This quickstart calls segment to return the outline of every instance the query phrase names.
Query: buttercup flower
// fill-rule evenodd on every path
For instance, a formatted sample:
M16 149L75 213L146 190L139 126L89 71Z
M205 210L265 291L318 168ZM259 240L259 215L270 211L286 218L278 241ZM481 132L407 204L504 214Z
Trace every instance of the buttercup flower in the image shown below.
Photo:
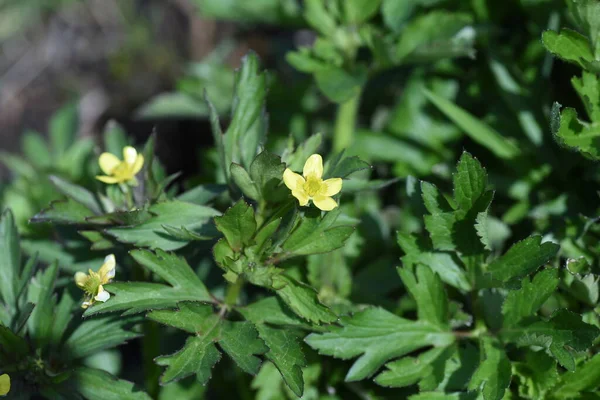
M144 161L143 155L137 153L136 149L130 146L126 146L123 150L123 160L110 153L102 153L99 158L99 165L101 169L106 175L96 176L96 179L108 184L123 183L128 182L135 185L137 183L135 176L142 168Z
M283 178L285 185L292 191L292 195L298 199L300 206L306 206L311 199L316 207L324 211L330 211L339 206L332 197L341 191L342 185L342 178L335 178L324 180L322 179L323 171L323 164L322 157L318 154L313 154L307 160L303 169L303 176L293 172L289 168L284 171Z
M0 396L3 396L7 394L10 390L11 385L10 378L8 374L2 374L4 375L0 375Z
M110 297L110 293L104 290L103 286L111 281L115 275L116 261L114 255L112 254L106 257L103 264L97 272L95 272L90 269L88 275L83 272L77 272L75 275L75 281L78 286L85 291L86 295L82 307L85 309L94 304L95 301L106 302Z

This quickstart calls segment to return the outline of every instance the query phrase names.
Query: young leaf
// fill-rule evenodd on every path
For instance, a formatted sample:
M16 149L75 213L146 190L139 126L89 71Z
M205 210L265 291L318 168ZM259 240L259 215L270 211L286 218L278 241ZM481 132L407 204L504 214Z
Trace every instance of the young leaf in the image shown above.
M567 107L561 112L559 103L554 103L552 110L552 131L557 142L562 146L579 152L586 157L596 161L600 159L600 145L597 141L600 136L600 124L596 123L587 124L581 121L577 118L577 113L575 109Z
M533 272L556 256L560 247L557 244L550 242L541 243L542 236L532 236L515 244L502 256L491 263L488 267L488 271L494 278L504 282L514 278L522 277Z
M481 390L484 400L500 400L504 398L506 390L510 383L512 374L511 369L511 364L502 347L494 339L485 337L481 341L483 349L482 354L483 358L481 363L472 378L469 385L469 390Z
M457 256L450 253L438 252L423 252L417 253L409 254L401 258L402 264L408 267L421 264L427 266L440 277L442 281L463 291L470 291L472 286L467 277L464 267Z
M437 358L443 357L443 353L447 352L448 348L434 348L420 354L417 358L409 357L405 357L396 361L391 362L385 365L387 369L380 373L374 380L379 385L387 387L404 387L412 385L418 382L434 373L434 363Z
M600 385L600 354L596 354L596 355L578 367L576 371L571 372L567 372L561 376L560 382L553 388L553 392L556 398L578 398L586 392L597 392L597 389Z
M119 282L106 285L105 289L116 296L105 303L97 303L86 311L85 316L105 312L122 311L127 310L126 314L136 313L151 309L173 307L176 303L187 300L192 301L211 302L212 298L206 287L190 267L184 259L174 254L158 250L154 253L146 250L135 250L130 253L137 262L166 281L169 285L154 283L139 282L123 283Z
M249 172L253 182L254 182L261 198L268 201L276 187L281 183L285 167L285 165L279 157L266 151L263 151L255 158L250 167Z
M214 218L217 229L224 235L229 245L235 252L239 252L242 248L250 244L251 240L255 233L257 227L254 215L254 209L242 200L239 200L235 205L227 210L223 216Z
M542 43L548 51L565 61L573 63L585 69L587 64L594 61L594 56L588 39L579 33L569 29L561 29L560 33L549 30L542 33Z
M539 272L531 281L527 276L523 279L519 290L510 291L505 300L502 308L502 312L504 316L504 327L515 326L522 319L529 316L534 315L550 295L554 293L559 283L558 274L558 270L554 269L549 269Z
M388 360L400 357L413 351L429 346L442 347L452 344L455 339L453 334L425 321L411 321L397 316L381 308L370 308L351 317L341 317L341 327L335 326L328 327L328 332L319 334L314 333L308 336L305 341L321 354L331 355L337 358L348 359L360 356L350 369L346 377L346 381L355 381L365 379L372 375Z
M448 328L448 299L439 275L435 274L430 268L424 265L417 265L414 269L411 267L397 268L402 280L408 291L417 303L418 317L419 321L425 321L444 329Z
M260 195L257 189L255 184L250 176L246 170L240 164L232 163L230 167L231 176L233 180L245 196L252 199L256 200L260 199Z
M534 399L547 398L550 391L554 392L554 388L559 378L556 361L549 356L543 351L527 351L523 362L513 363L515 375L520 380L519 393L524 398Z
M485 192L487 185L487 174L477 159L474 158L468 153L464 151L457 165L457 172L453 175L454 193L454 197L457 207L461 210L463 215L469 212Z

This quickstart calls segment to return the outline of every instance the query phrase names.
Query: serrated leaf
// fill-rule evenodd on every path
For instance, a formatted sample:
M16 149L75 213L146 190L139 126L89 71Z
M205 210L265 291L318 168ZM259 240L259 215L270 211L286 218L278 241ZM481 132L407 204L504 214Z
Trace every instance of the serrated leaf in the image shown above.
M496 279L505 282L511 279L521 277L533 272L556 256L560 247L556 244L549 242L541 243L542 236L530 236L530 237L514 244L505 254L491 263L488 267L488 271Z
M464 152L459 160L456 173L453 177L454 197L457 207L461 210L463 215L470 211L480 198L485 193L487 185L487 174L477 159L473 158L469 153Z
M144 392L137 388L130 382L124 380L120 380L107 372L96 369L84 367L77 367L73 372L72 379L74 384L75 390L85 398L91 400L150 400L151 398Z
M243 370L251 374L257 374L262 361L256 355L265 353L268 349L258 337L257 331L250 322L232 322L224 320L214 313L211 305L196 303L180 303L177 310L160 310L149 313L148 318L167 325L173 326L199 336L189 340L182 351L171 356L157 358L158 365L173 365L173 370L170 366L165 373L163 383L174 379L179 380L192 373L196 373L200 382L205 383L210 376L210 369L220 358L220 354L217 359L212 355L213 349L219 354L212 343L217 343ZM206 353L206 361L196 365L191 373L187 366L183 367L183 360L187 360L186 349L189 345ZM168 364L164 364L165 359L170 360Z
M328 165L324 175L324 179L329 178L346 178L353 173L371 168L370 164L362 160L356 156L342 158L344 154L340 153L337 158L337 160L332 160Z
M521 282L521 289L510 291L507 296L502 307L502 312L504 316L504 327L514 326L524 318L535 314L542 305L555 291L559 282L557 269L547 269L536 274L531 281L527 276Z
M265 355L278 369L288 387L299 397L303 395L304 385L302 367L306 366L306 362L299 342L300 336L296 331L288 329L280 329L269 326L265 324L259 324L257 327L260 337L265 343L269 349Z
M62 194L83 205L95 214L102 214L102 209L96 196L85 188L72 183L57 176L52 175L49 178L52 183Z
M552 390L555 397L560 398L578 398L584 392L595 392L600 385L600 354L596 354L596 355L581 365L578 366L576 371L564 373L561 377L559 383Z
M121 311L127 311L127 313L136 313L151 309L171 307L181 301L194 301L211 302L212 298L206 287L182 257L159 250L153 252L146 250L133 250L131 255L137 262L167 282L169 285L142 282L120 283L113 283L105 286L106 290L116 295L104 303L97 303L86 311L85 316L102 312Z
M425 92L430 101L475 141L488 149L501 159L512 159L520 155L521 151L512 141L508 140L495 130L450 101L430 91Z
M556 361L549 356L543 351L527 351L523 362L513 363L515 375L520 380L519 391L520 396L531 399L535 399L546 398L549 391L555 392L553 388L556 384L559 378Z
M324 322L329 323L337 320L337 316L328 308L321 303L317 296L317 292L311 287L284 275L278 275L273 277L274 285L281 288L276 290L276 294L299 316L309 321L316 323Z
M552 109L552 131L557 142L562 146L579 152L586 157L595 160L600 160L600 146L598 142L600 135L600 125L597 123L588 124L578 119L576 110L568 107L560 111L560 104L555 102Z
M397 316L381 308L369 308L350 317L341 317L341 327L335 326L328 327L328 332L319 334L314 333L308 336L305 340L309 345L320 353L344 359L350 359L360 356L351 368L346 377L346 381L355 381L367 378L372 375L388 360L400 357L413 351L430 346L441 347L447 346L453 343L455 339L453 334L424 321L411 321Z
M559 32L549 30L542 33L542 43L548 51L565 61L573 63L585 69L587 63L595 61L592 51L589 40L584 36L579 33L572 30L564 28Z
M593 122L600 122L600 105L598 100L600 99L600 80L596 74L585 71L583 71L581 78L574 77L570 80L582 101L585 107L590 120Z
M548 321L535 319L525 321L519 326L513 327L509 329L501 331L501 337L505 340L513 342L520 346L529 346L534 345L546 348L552 355L562 366L571 371L575 369L575 363L572 352L575 351L584 351L588 349L600 333L600 329L595 326L583 322L580 316L564 309L560 309L555 312Z
M401 258L402 262L404 266L410 266L420 264L428 266L433 272L437 273L444 282L461 290L466 291L470 291L472 286L467 277L466 271L456 256L450 253L436 252L411 253Z
M414 269L411 267L398 268L399 274L406 288L417 303L418 317L419 321L425 321L444 329L448 329L448 301L446 293L440 277L436 274L428 267L424 265L417 265Z
M265 323L273 325L279 325L292 327L309 328L310 326L305 321L289 310L280 298L274 296L270 296L243 307L236 308L247 320L251 321L256 325Z
M244 247L250 244L251 240L255 233L257 226L254 214L254 209L242 200L239 200L234 206L230 208L221 216L214 219L217 228L225 237L229 245L234 251L238 252Z
M128 243L141 247L159 248L166 251L178 249L188 244L188 240L182 240L171 236L163 229L163 225L182 227L202 236L216 236L211 224L211 219L221 213L212 208L179 201L168 201L151 206L148 211L154 215L146 221L134 226L110 228L106 232L121 242Z
M280 157L270 153L263 151L255 158L250 167L249 171L250 175L258 190L262 199L269 200L277 186L281 183L285 168L285 164L282 162Z
M511 363L500 344L491 338L482 338L481 343L483 348L482 355L483 356L481 364L475 372L469 384L469 390L473 390L480 389L484 400L500 400L504 398L505 392L510 383L512 374L511 369Z
M433 362L447 350L446 348L434 348L420 354L417 358L409 357L405 357L387 364L385 366L387 369L380 373L374 380L378 384L387 387L406 387L417 383L434 372Z

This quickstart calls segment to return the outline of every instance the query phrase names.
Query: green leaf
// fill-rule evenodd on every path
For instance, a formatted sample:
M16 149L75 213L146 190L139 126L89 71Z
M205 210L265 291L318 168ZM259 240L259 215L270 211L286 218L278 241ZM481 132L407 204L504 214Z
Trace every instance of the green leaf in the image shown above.
M418 394L408 397L408 400L476 400L477 396L475 393L466 393L462 392L456 393L451 393L429 392L423 392Z
M36 305L28 322L28 330L38 347L42 348L46 346L51 339L52 335L52 328L54 317L54 309L56 301L56 297L54 294L54 288L58 272L58 263L54 262L45 270L38 273L32 280L27 287L28 301Z
M587 35L591 39L591 43L595 59L600 60L600 39L598 39L600 35L600 5L597 1L591 0L574 0L567 3L571 12L576 22Z
M589 348L600 333L600 329L595 326L583 322L580 316L564 309L558 309L551 317L548 321L538 320L534 319L526 320L527 323L522 322L520 326L501 331L501 338L506 341L510 341L520 346L528 346L533 345L547 348L552 355L562 366L571 371L575 370L575 362L573 358L573 351L585 351Z
M16 362L21 361L30 351L28 342L23 338L14 333L6 326L0 325L0 349L4 349L4 351L0 353L0 359L1 361L7 354L10 360Z
M494 278L504 282L514 278L522 277L534 271L554 258L561 246L551 242L541 243L543 237L539 236L531 236L515 244L502 256L494 261L489 265L487 270Z
M110 228L105 231L120 242L129 243L142 247L159 248L166 251L178 249L188 244L188 240L182 240L171 236L163 229L163 225L182 227L201 236L216 237L211 225L212 217L219 215L218 211L212 208L179 201L169 201L152 205L147 211L155 215L143 223L134 226Z
M542 43L548 51L565 61L573 63L585 69L587 63L594 61L594 56L588 39L584 36L572 30L563 28L560 33L549 30L542 33Z
M260 199L269 200L276 188L281 182L285 168L285 164L281 160L279 156L263 151L255 158L251 165L249 170L251 178L260 194Z
M86 357L97 353L103 350L115 347L125 343L130 340L141 336L141 334L135 333L124 329L125 326L131 324L132 320L118 316L108 316L85 320L73 331L65 342L64 347L69 350L65 356L72 360Z
M222 194L227 190L227 186L219 184L207 184L205 185L199 185L183 193L176 198L179 201L191 203L199 205L205 205L213 200Z
M554 103L552 110L552 131L557 142L562 146L576 151L593 160L600 160L600 124L596 123L589 124L579 120L575 109L566 107L561 113L559 103Z
M31 161L37 167L45 168L51 165L52 161L48 145L43 137L39 133L31 131L26 131L23 135L22 142L23 152L27 159Z
M464 31L472 22L472 18L469 14L444 11L439 10L431 12L413 19L404 28L396 45L394 58L397 63L433 61L450 57L474 56L473 41L475 32Z
M83 205L94 213L97 214L101 214L102 210L97 198L94 194L83 187L76 185L57 176L52 175L48 178L60 192L66 196Z
M505 392L510 383L512 374L511 369L511 364L503 349L494 339L485 337L481 341L483 349L482 354L483 360L473 376L469 384L469 390L481 390L484 400L499 400L504 398Z
M258 333L252 324L248 322L232 322L224 320L214 313L211 305L195 303L179 303L179 310L160 310L149 313L148 318L167 325L173 326L199 336L189 339L183 350L173 356L161 357L157 359L158 365L169 365L162 379L163 383L183 378L196 372L199 382L204 384L210 378L210 368L220 359L220 355L213 343L217 343L236 363L241 368L252 375L258 373L261 361L256 355L265 353L269 350L258 337ZM191 351L187 347L193 347L200 351L207 360L199 361L194 361L190 368L187 352Z
M554 388L559 378L556 361L549 356L543 351L528 351L525 356L523 362L513 363L515 375L520 380L519 390L519 394L523 397L532 399L547 398L550 390L554 393Z
M585 107L589 117L592 122L600 122L600 80L596 74L585 71L583 71L581 78L575 77L571 78L571 83L576 90Z
M417 265L414 269L411 267L397 268L402 280L408 291L417 303L418 319L438 326L443 329L448 329L448 301L446 293L440 277L428 267L424 265Z
M521 289L510 291L507 296L502 307L502 311L504 318L504 326L507 327L516 325L524 318L535 314L542 305L555 291L559 282L557 269L548 269L542 271L535 275L531 281L527 276L521 282Z
M134 387L133 383L124 380L120 380L107 372L96 369L84 367L77 367L73 372L71 379L73 380L76 391L85 398L91 400L151 400L149 396L138 388Z
M259 324L257 327L260 337L265 343L270 350L264 356L276 366L288 387L299 397L303 395L304 385L302 367L306 366L306 361L299 342L301 336L297 331L288 329L278 329L265 324Z
M363 170L370 169L371 167L368 163L355 156L342 158L344 154L339 153L336 160L333 160L328 163L324 176L325 179L330 178L346 178L350 175L356 172Z
M256 325L266 323L272 325L280 325L290 327L303 328L308 329L310 326L305 321L289 310L280 298L272 296L260 300L244 307L240 307L236 309L248 320L251 321Z
M257 226L254 214L254 209L242 200L239 200L234 206L230 208L221 216L214 218L217 229L224 235L229 245L235 252L239 252L243 248L251 243L252 238L256 231Z
M185 93L177 92L165 93L154 96L151 100L144 104L136 112L136 117L143 119L162 119L169 118L192 119L199 119L208 116L207 105Z
M19 237L15 223L14 216L10 210L5 210L0 217L0 296L5 304L13 309L16 307L17 295L17 281L21 267L21 254L19 244Z
M387 387L405 387L415 384L434 373L434 363L437 358L447 351L447 348L434 348L420 354L417 358L409 357L405 357L389 363L385 365L387 369L380 373L374 380L379 385Z
M461 215L466 215L486 192L487 184L487 174L477 159L474 158L468 153L464 151L457 165L457 172L453 175L454 195L455 202L458 208L462 211Z
M258 190L255 184L252 179L248 173L240 164L232 163L230 167L230 172L233 180L245 196L252 199L256 200L260 199L260 195Z
M43 210L31 218L31 223L41 223L48 222L58 224L88 224L88 218L94 217L95 214L85 206L69 198L63 200L59 200L51 202L49 208Z
M105 151L113 154L117 155L122 153L124 147L128 146L127 134L123 127L119 123L114 120L109 120L106 124L104 128L103 135L104 145Z
M438 274L442 281L463 291L470 291L472 286L468 279L465 271L458 258L450 253L434 252L424 252L422 253L409 254L401 259L404 266L422 265L429 266L433 272Z
M323 138L323 134L318 133L311 136L298 146L292 153L290 149L286 149L281 158L284 163L293 171L301 171L307 159L313 154L317 153L321 145Z
M137 262L167 282L169 285L142 282L122 283L113 283L105 286L106 290L116 295L104 303L98 303L88 309L85 314L86 316L104 312L122 311L127 310L126 314L136 313L151 309L172 307L180 301L195 301L212 302L212 297L205 286L184 259L172 253L167 253L161 250L154 252L143 250L134 250L130 254Z
M54 114L49 122L48 131L51 145L55 159L58 160L65 154L68 149L75 141L78 125L78 116L76 104L72 103L61 108Z
M380 7L381 0L348 0L342 3L344 8L345 16L345 21L350 24L359 24L364 22L368 20L374 16L378 11Z
M324 0L306 0L304 4L304 17L310 26L325 36L330 36L336 31L336 24L335 20L325 7Z
M266 137L266 117L264 109L267 87L267 81L266 74L259 72L259 58L253 53L249 53L242 60L242 67L236 72L235 81L235 92L232 109L232 120L223 139L225 151L228 156L225 161L241 163L245 168L249 168L257 153L259 147Z
M552 390L556 398L577 398L584 392L592 392L596 391L600 385L600 354L596 354L596 355L581 365L579 365L576 371L563 373L559 382Z
M464 131L472 139L488 149L498 157L502 159L513 159L520 155L521 151L511 140L504 137L492 128L453 103L447 99L430 91L425 91L426 96L435 106Z
M276 290L276 294L299 316L311 322L318 323L322 322L327 323L333 322L337 320L337 316L327 307L320 303L316 292L313 288L294 279L283 275L273 276L274 286L284 286Z
M357 68L353 71L349 71L335 66L329 66L325 68L317 70L314 74L316 84L326 97L333 102L338 103L344 103L354 98L360 94L364 85L366 84L368 77L368 73L366 68L362 67Z
M351 317L341 317L341 327L335 326L328 327L328 332L320 334L313 333L304 340L313 348L320 353L344 359L350 359L360 356L351 368L346 377L346 381L355 381L367 378L372 375L387 361L429 346L442 347L452 344L456 338L451 332L445 331L425 321L411 321L397 316L381 308L370 308Z
M417 5L418 1L411 1L383 0L381 12L382 12L383 20L386 26L394 32L399 32L403 24L413 12Z

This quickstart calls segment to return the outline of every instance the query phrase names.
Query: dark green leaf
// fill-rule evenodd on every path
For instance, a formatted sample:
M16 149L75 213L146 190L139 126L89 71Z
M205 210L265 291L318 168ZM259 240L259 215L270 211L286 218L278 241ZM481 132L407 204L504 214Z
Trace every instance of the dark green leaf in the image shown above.
M511 364L502 347L493 338L483 338L481 341L483 349L482 354L483 358L481 363L472 378L469 385L469 390L481 390L484 400L500 400L504 398L506 390L510 383L512 374L511 369Z
M420 321L425 321L444 329L448 328L448 301L446 293L440 277L436 274L428 267L424 265L417 265L414 269L411 267L397 268L400 276L406 288L417 303L418 317Z
M274 283L277 287L284 286L276 290L276 294L299 316L309 321L317 323L323 322L327 323L337 321L337 316L328 308L321 304L317 296L317 292L311 287L286 276L282 275L273 277Z
M17 283L21 266L21 254L19 244L19 237L15 223L13 213L9 210L5 210L0 217L0 296L5 304L12 308L16 307Z
M150 400L151 398L144 392L137 388L130 382L124 380L120 380L107 372L96 369L84 367L77 367L73 372L72 379L75 385L77 392L87 399L92 400Z
M336 103L344 103L359 95L368 78L367 70L364 68L358 68L353 71L348 71L338 67L332 66L327 66L329 67L316 71L314 75L316 83L319 88L327 98Z
M532 236L515 244L502 256L491 263L488 267L488 271L494 278L505 282L511 279L521 277L533 272L554 258L560 248L557 244L550 242L541 243L543 237L539 236Z
M240 250L251 243L251 240L255 233L257 227L254 215L254 209L242 200L239 200L235 205L227 210L222 216L214 218L217 229L224 235L230 247L236 252Z

